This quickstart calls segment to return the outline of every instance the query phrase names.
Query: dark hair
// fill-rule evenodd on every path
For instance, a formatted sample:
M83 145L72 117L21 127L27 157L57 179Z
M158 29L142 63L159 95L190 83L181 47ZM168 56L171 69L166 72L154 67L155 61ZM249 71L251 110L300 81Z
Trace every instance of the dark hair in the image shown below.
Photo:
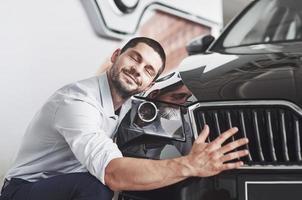
M162 61L162 65L157 74L155 78L154 79L155 81L164 70L165 68L166 59L166 55L164 50L160 43L153 39L145 37L135 37L130 40L122 47L121 52L122 53L126 51L129 48L135 47L138 43L142 43L146 44L151 47L154 51L158 53Z

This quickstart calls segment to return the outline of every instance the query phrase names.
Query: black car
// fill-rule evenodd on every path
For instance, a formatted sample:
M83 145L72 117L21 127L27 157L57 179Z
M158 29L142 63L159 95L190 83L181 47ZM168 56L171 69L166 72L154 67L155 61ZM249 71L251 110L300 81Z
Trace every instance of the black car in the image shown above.
M165 188L149 191L137 192L125 191L120 193L119 199L130 200L141 199L206 200L210 199L237 200L283 200L287 198L294 200L300 200L302 196L302 49L302 1L292 0L255 0L233 20L216 40L211 36L204 36L192 42L187 48L190 55L180 64L179 73L173 73L159 80L155 87L147 93L132 99L132 106L120 126L117 136L117 142L125 156L138 157L153 159L163 159L185 155L189 152L193 142L202 128L204 124L209 124L211 132L209 138L209 142L229 128L235 126L239 127L239 132L233 139L244 137L249 138L249 143L246 147L250 152L249 156L242 159L245 164L241 169L226 172L210 178L192 178Z

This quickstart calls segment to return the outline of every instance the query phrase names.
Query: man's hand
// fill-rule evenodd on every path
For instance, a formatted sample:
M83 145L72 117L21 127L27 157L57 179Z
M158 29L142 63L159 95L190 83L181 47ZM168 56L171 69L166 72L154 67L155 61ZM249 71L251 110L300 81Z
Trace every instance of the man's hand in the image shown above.
M249 154L248 150L244 150L234 151L233 150L244 145L248 143L248 139L246 138L239 139L224 145L222 145L226 140L234 135L238 130L237 128L232 128L223 133L213 141L209 143L205 142L209 134L209 128L206 124L199 136L195 141L191 150L187 157L188 160L189 174L195 176L202 177L206 177L215 175L223 171L237 168L243 165L243 162L237 160L233 162L227 162L247 155Z
M246 139L240 139L222 146L225 141L236 133L239 129L235 128L230 129L222 134L212 142L208 143L205 142L209 132L209 127L205 126L200 135L195 141L190 153L188 155L172 159L160 160L155 160L132 158L126 158L128 157L113 159L107 166L105 174L105 182L111 189L116 191L121 190L148 190L160 188L180 181L193 176L206 177L215 175L225 170L237 168L243 165L242 161L237 161L230 163L225 163L239 157L248 155L248 151L246 150L237 151L233 152L233 150L244 145L249 141Z

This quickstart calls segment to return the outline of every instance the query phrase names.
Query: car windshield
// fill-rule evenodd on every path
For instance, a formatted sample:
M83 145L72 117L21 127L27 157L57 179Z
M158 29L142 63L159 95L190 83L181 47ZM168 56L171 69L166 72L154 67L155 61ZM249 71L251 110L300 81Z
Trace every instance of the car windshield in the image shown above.
M227 34L225 38L222 43L225 48L232 47L242 46L254 44L260 44L282 42L290 41L301 40L302 36L302 1L294 0L260 0L255 3L236 23Z

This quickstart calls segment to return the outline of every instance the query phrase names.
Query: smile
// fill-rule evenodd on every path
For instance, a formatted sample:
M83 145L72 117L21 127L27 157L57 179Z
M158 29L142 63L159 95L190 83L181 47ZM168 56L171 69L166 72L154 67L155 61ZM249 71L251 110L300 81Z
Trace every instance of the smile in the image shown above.
M136 84L138 84L136 79L131 75L125 71L122 72L128 77Z

